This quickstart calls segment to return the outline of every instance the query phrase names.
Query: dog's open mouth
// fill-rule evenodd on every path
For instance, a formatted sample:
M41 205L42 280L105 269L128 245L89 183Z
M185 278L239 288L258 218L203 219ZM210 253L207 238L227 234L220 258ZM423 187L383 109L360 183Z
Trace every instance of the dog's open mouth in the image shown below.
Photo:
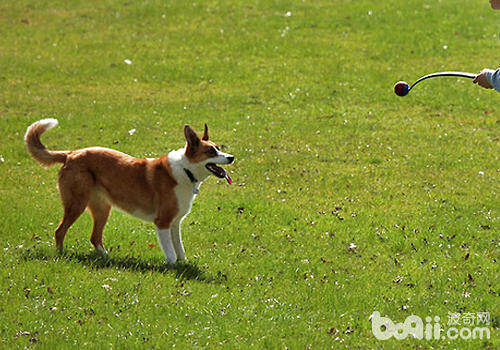
M207 169L217 177L220 178L225 178L230 185L232 182L231 178L227 172L226 171L226 170L221 167L220 167L213 163L208 163L205 165Z

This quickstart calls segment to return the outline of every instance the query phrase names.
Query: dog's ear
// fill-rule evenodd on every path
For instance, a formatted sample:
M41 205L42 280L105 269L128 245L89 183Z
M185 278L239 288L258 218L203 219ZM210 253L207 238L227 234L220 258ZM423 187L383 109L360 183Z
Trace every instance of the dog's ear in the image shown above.
M187 148L189 148L198 147L200 144L200 140L198 136L194 130L188 125L185 125L184 130L185 137L187 142Z
M208 127L206 123L205 122L204 130L204 134L202 138L203 141L208 141L209 139Z

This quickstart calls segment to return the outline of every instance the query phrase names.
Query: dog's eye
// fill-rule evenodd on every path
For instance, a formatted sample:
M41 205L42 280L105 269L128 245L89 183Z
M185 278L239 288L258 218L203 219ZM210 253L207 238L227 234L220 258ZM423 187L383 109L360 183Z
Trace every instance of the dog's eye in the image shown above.
M207 152L208 154L213 155L217 155L217 153L218 153L216 148L212 146Z

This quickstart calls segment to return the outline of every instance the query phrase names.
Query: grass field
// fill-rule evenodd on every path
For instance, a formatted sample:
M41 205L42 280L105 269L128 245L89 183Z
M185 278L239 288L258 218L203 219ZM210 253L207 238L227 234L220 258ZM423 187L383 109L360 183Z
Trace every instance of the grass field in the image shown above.
M484 0L374 1L325 0L305 1L43 1L0 1L0 249L0 348L171 348L227 348L318 349L331 348L492 349L500 347L499 278L500 184L499 93L474 86L470 80L449 78L429 80L401 99L391 89L397 80L415 81L421 75L440 70L478 71L498 67L499 17ZM168 267L157 241L154 226L113 211L104 233L104 243L110 252L106 259L93 254L89 240L92 220L85 213L67 233L64 254L57 254L52 234L63 214L56 187L57 167L43 169L30 158L22 141L27 125L48 117L58 118L60 126L44 135L43 142L51 149L74 149L96 145L114 148L138 157L154 157L184 146L182 128L185 123L199 130L208 122L212 138L237 158L228 168L234 181L232 187L214 178L207 180L182 226L187 261ZM441 328L448 328L449 313L490 312L490 339L376 340L369 317L375 310L397 323L411 315L440 317Z

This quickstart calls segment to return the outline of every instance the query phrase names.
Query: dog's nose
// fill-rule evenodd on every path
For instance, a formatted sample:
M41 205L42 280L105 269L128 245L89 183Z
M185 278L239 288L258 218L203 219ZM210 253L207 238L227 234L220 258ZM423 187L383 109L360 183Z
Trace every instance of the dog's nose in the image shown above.
M230 165L234 160L234 156L229 156L227 158Z

